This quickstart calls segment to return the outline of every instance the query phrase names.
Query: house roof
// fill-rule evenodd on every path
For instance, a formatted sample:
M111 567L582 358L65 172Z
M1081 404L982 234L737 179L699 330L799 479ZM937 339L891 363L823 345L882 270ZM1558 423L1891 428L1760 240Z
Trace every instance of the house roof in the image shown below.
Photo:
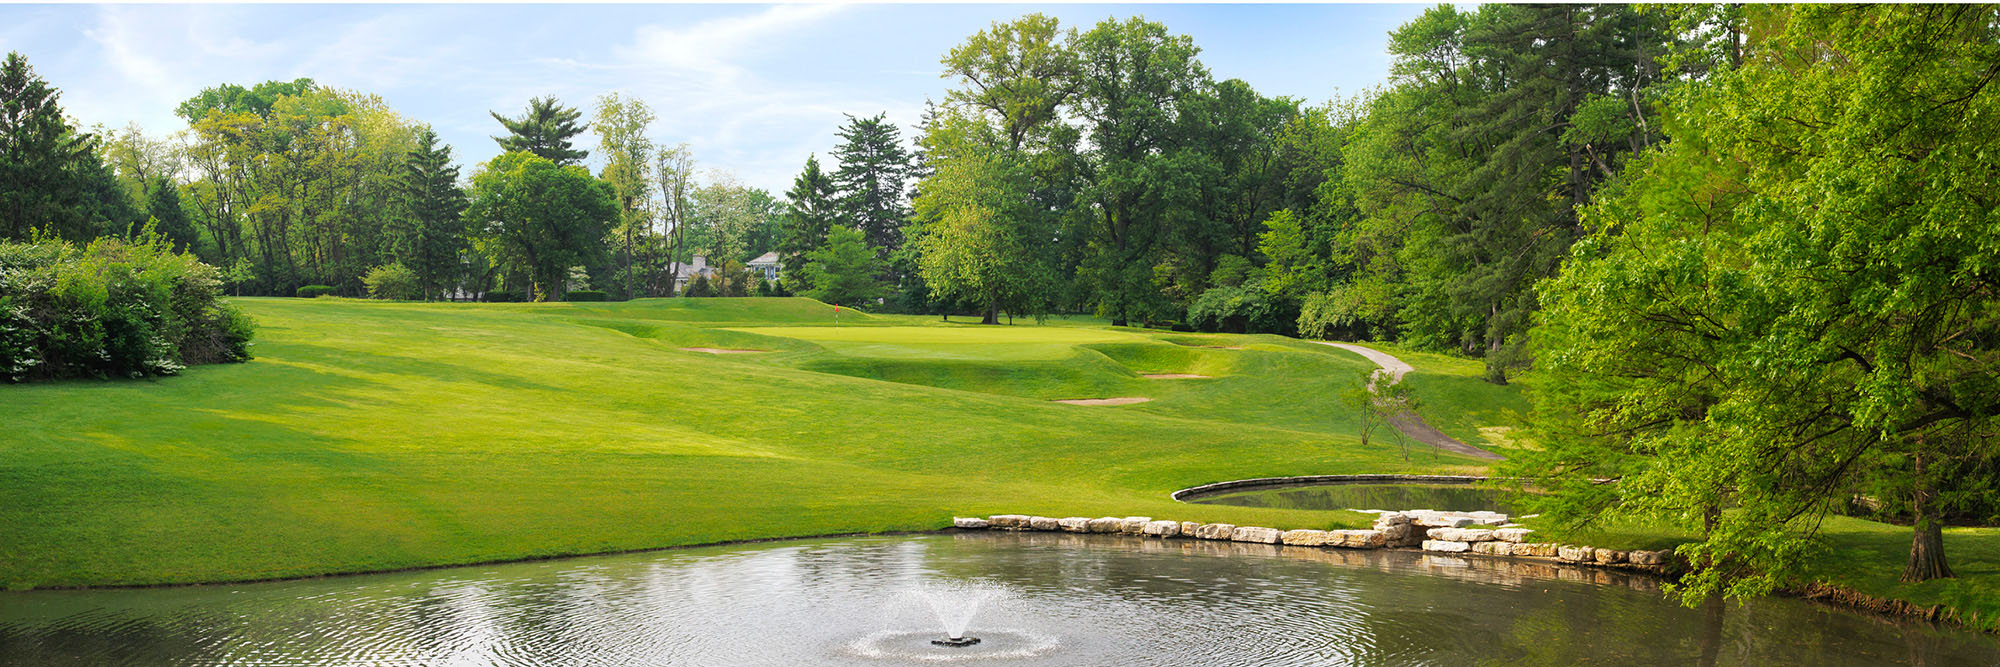
M748 261L747 265L770 264L774 264L778 263L779 259L776 252L768 252Z

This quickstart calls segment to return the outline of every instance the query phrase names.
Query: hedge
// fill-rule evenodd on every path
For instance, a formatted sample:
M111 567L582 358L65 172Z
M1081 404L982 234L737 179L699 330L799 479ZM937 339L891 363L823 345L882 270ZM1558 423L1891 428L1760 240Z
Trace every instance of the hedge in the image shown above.
M295 291L295 295L300 298L315 298L332 294L334 290L333 287L325 285L306 285L300 287Z

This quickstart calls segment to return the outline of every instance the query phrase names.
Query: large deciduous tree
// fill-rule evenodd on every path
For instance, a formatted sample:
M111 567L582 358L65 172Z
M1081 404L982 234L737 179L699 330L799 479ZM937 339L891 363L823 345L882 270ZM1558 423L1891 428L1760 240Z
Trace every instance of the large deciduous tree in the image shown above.
M930 172L916 201L915 245L919 251L917 265L925 285L942 301L977 305L984 324L997 324L999 311L1040 313L1048 299L1052 280L1047 240L1054 238L1050 216L1037 209L1031 196L1032 178L1021 153L998 145L1008 140L978 112L961 108L943 114L932 123L924 141Z
M611 185L597 179L581 166L562 166L540 156L522 151L510 151L484 164L474 176L466 218L485 235L491 252L529 275L535 301L561 300L570 269L599 259L604 234L618 219L617 197Z
M1546 307L1533 334L1547 377L1537 400L1540 448L1513 464L1557 491L1552 515L1577 525L1616 514L1669 518L1702 532L1703 540L1681 549L1696 568L1681 584L1687 596L1763 593L1797 575L1832 502L1872 487L1902 488L1915 524L1905 581L1952 576L1943 552L1939 501L1963 486L1955 474L2000 454L1994 419L2000 412L2000 199L2000 96L2000 11L1990 6L1881 6L1773 6L1754 8L1743 27L1761 39L1742 54L1742 65L1677 91L1657 123L1671 143L1646 155L1585 210L1592 232L1542 291Z
M626 299L635 296L634 273L635 237L643 241L643 234L650 229L650 171L655 146L646 133L655 116L643 100L610 93L598 98L593 127L599 137L599 154L605 162L599 176L612 186L617 196L621 213L617 233L622 237L623 251L620 286Z
M573 148L572 138L584 132L586 128L577 124L583 113L576 109L562 106L558 100L552 96L531 98L528 107L520 118L509 118L492 111L488 113L507 130L508 135L492 137L503 151L526 151L563 166L581 164L589 152Z

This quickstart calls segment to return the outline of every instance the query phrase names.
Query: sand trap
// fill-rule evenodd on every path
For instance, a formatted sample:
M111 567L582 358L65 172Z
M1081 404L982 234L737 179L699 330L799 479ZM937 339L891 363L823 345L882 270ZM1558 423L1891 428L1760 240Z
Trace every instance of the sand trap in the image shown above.
M1210 379L1212 376L1193 374L1171 373L1173 374L1142 374L1140 377L1147 379Z
M1208 345L1196 346L1197 347L1207 349L1243 350L1244 348L1240 346Z
M766 352L766 350L738 349L733 349L702 347L684 347L679 349L684 351L699 352L713 354L736 354L757 353Z
M1151 401L1153 399L1146 397L1116 397L1114 398L1088 399L1067 399L1053 401L1060 403L1075 405L1100 406L1137 404Z

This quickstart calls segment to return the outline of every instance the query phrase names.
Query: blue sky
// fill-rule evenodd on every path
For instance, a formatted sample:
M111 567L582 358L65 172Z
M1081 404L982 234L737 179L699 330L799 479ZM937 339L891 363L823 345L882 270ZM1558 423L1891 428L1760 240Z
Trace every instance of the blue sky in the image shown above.
M1387 76L1386 33L1421 14L1424 5L1003 5L810 5L0 5L0 51L22 51L41 76L62 90L62 107L84 123L121 127L135 121L152 134L183 129L171 109L206 86L308 76L324 84L378 94L406 117L434 126L467 166L493 157L498 126L486 113L517 114L530 96L552 94L585 111L596 96L613 90L645 99L659 116L652 133L657 142L690 144L701 167L726 171L748 184L783 193L809 153L828 154L843 114L886 113L910 134L927 97L940 100L952 82L940 77L939 59L955 44L992 23L1037 10L1083 29L1107 17L1145 16L1193 38L1215 78L1242 78L1263 94L1291 96L1316 103L1378 84Z

